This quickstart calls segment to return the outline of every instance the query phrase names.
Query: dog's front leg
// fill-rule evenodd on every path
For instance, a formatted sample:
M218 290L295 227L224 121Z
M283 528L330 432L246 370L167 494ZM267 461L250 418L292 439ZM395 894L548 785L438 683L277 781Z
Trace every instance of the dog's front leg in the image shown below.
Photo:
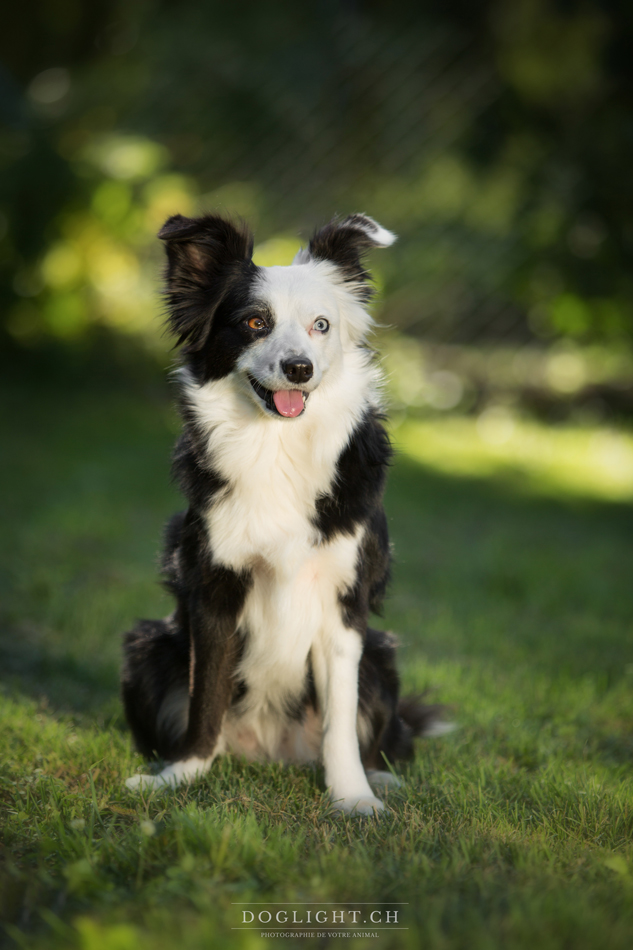
M329 631L327 638L313 645L312 660L316 688L323 719L323 738L322 751L326 782L334 808L341 812L369 815L384 809L383 803L375 797L370 787L361 761L357 729L358 691L358 671L363 645L359 632L341 625L334 631Z
M154 789L189 782L208 771L220 748L223 718L230 703L234 684L233 676L239 652L239 645L236 627L248 584L245 578L230 571L222 571L222 577L213 577L214 583L206 583L191 597L188 612L193 655L193 676L187 729L182 741L180 758L155 775L137 775L127 780L126 784L129 789Z

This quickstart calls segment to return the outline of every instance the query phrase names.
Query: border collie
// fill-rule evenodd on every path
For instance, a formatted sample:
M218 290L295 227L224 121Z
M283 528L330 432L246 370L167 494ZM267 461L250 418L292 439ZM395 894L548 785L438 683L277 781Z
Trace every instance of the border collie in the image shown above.
M170 324L185 358L179 373L183 432L174 451L174 471L189 508L168 523L163 568L164 582L176 601L175 613L163 620L143 620L126 636L122 689L127 718L140 753L169 762L157 775L135 775L127 787L155 788L190 781L208 770L217 754L232 752L253 759L305 763L321 760L334 809L368 815L385 807L372 790L397 781L383 764L411 756L414 736L443 732L437 708L399 699L394 637L368 627L368 613L379 611L389 574L390 550L382 498L391 451L381 409L380 373L366 342L372 323L367 307L373 289L361 256L368 248L389 246L396 237L365 215L356 214L320 228L290 266L259 267L252 262L253 239L247 230L217 216L171 217L159 233L167 250L166 294Z

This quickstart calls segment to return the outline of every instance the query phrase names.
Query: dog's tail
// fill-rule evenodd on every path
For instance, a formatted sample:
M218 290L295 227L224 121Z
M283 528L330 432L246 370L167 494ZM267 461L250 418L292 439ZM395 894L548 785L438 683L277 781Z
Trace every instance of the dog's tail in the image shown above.
M410 733L411 738L418 737L435 737L444 735L456 729L455 724L446 719L450 709L444 704L429 704L424 702L425 694L415 696L403 697L398 702L398 715Z
M411 696L400 699L381 738L379 749L378 765L371 765L372 768L381 768L380 759L385 758L390 762L410 760L414 754L414 740L418 737L431 737L440 736L452 731L455 727L446 716L450 709L445 705L425 703L425 694L418 696Z

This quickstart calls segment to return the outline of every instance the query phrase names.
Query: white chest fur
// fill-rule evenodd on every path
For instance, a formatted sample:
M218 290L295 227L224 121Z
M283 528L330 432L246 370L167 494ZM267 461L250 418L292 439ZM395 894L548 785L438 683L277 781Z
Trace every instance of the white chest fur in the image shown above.
M288 703L299 697L305 686L308 658L314 640L326 638L341 624L339 594L354 583L362 527L352 535L342 533L325 543L314 524L317 497L332 488L337 462L367 404L372 378L365 361L359 361L356 385L341 392L324 384L315 391L303 416L291 420L266 417L230 377L201 387L188 386L188 395L208 435L211 464L227 483L211 504L205 516L213 561L237 571L248 570L253 581L238 624L245 633L245 647L238 674L248 688L239 710L239 723L229 716L226 739L228 746L257 755L277 758L288 737L283 734Z
M250 385L234 374L199 387L185 375L185 392L201 426L208 435L209 464L225 481L226 487L214 498L206 515L208 533L214 561L236 570L250 569L262 560L283 574L289 565L304 560L320 539L313 523L317 498L331 489L336 473L336 463L363 414L376 401L374 392L376 373L364 352L356 350L343 355L343 371L325 379L310 397L305 412L296 419L275 418L263 412L244 389Z

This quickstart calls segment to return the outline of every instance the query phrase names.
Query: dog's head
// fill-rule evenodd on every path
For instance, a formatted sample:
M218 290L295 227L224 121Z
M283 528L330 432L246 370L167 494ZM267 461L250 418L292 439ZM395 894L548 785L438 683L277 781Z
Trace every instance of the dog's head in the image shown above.
M170 328L183 346L191 370L199 384L234 374L238 383L265 413L290 418L301 416L309 395L344 357L345 352L363 344L372 323L366 307L373 292L370 277L361 260L364 250L391 245L396 237L365 215L355 214L341 221L334 220L316 232L306 249L300 250L291 266L259 267L252 262L253 238L247 230L217 216L207 215L194 219L172 216L159 233L167 248L167 295Z

